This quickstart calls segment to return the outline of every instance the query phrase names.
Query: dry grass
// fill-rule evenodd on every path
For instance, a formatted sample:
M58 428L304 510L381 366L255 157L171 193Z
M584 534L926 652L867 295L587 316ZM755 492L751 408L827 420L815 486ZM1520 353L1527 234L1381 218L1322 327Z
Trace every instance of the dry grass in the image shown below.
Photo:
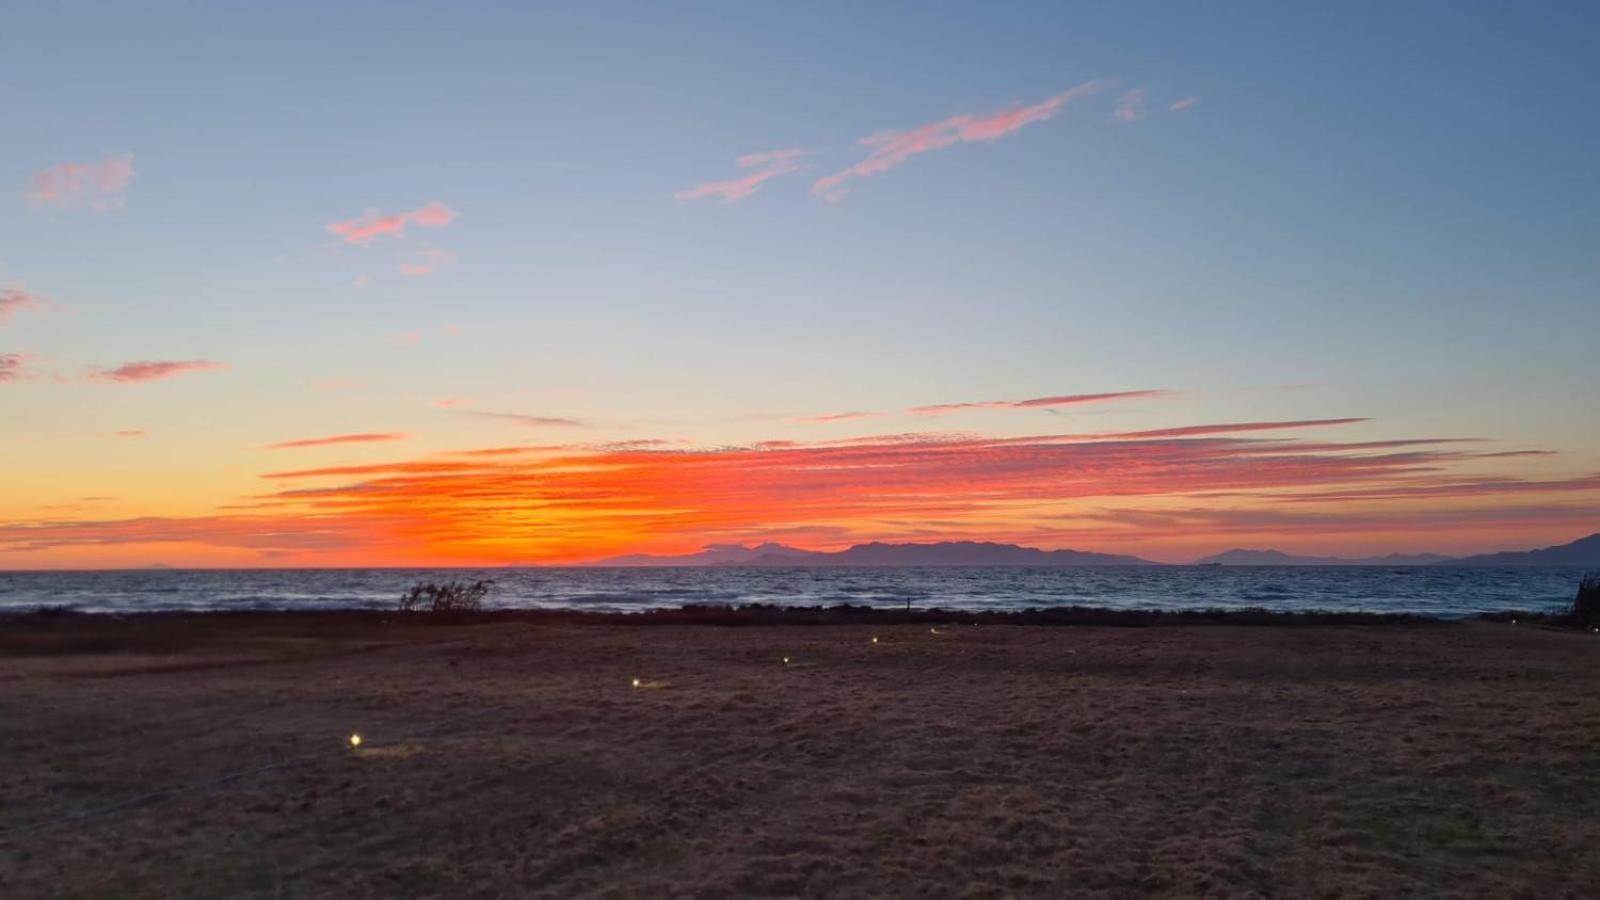
M42 831L0 833L0 895L709 895L1402 894L1584 895L1600 877L1600 697L1550 687L1600 678L1600 637L1524 626L1053 628L948 624L851 624L815 627L595 626L515 616L442 629L332 613L326 616L174 617L161 621L56 623L52 654L0 623L0 829L13 829L177 785L208 785ZM147 671L152 651L173 662L231 661L204 671ZM367 738L358 753L345 748L352 729Z

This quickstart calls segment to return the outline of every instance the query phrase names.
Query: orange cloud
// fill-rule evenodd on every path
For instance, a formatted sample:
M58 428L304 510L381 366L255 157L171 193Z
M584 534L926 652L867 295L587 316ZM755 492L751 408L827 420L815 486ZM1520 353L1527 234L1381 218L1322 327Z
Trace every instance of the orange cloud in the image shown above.
M62 162L35 174L26 196L36 206L85 207L98 211L105 211L123 205L125 188L134 175L131 155L125 155L94 162Z
M726 202L739 200L757 193L765 182L776 177L801 170L801 160L805 155L805 151L800 149L784 149L738 157L735 163L739 168L753 170L750 174L734 179L702 183L673 195L680 200L695 200L715 196Z
M369 210L360 218L327 224L326 229L348 243L357 244L367 244L375 238L386 235L403 237L409 224L427 227L443 227L452 223L459 215L453 210L440 202L433 202L415 210L388 215L384 215L375 210Z
M1138 390L1104 393L1049 396L1017 401L1001 400L938 404L913 407L906 410L910 415L933 416L978 409L1013 408L1042 408L1102 402L1126 399L1140 399L1169 395L1169 390Z
M270 489L239 515L0 523L0 552L88 553L96 546L170 544L196 553L250 551L291 562L327 564L480 564L572 561L627 551L678 552L711 543L763 538L828 548L862 540L953 537L1088 547L1150 540L1175 545L1211 525L1231 535L1270 532L1275 526L1298 535L1376 533L1391 535L1422 524L1431 537L1455 530L1482 535L1514 525L1571 528L1596 508L1600 474L1525 479L1481 470L1492 462L1451 437L1342 441L1256 436L1252 432L1334 428L1362 419L1314 419L1187 426L1112 434L1065 434L998 438L957 434L888 435L823 442L767 441L745 446L680 449L652 440L593 445L496 447L367 464L313 467L265 473Z
M1032 105L1014 107L984 116L964 114L905 131L882 131L862 139L860 143L872 149L866 159L840 172L819 179L812 185L812 193L834 201L842 198L847 180L883 173L901 164L914 155L950 147L958 143L973 141L990 142L1016 132L1030 124L1052 118L1070 101L1098 93L1108 86L1109 82L1094 80L1079 85Z
M303 448L346 444L388 442L403 440L410 436L403 433L355 433L315 438L294 440L267 445L266 449L280 449Z
M180 361L138 361L125 363L112 369L94 369L88 377L93 380L125 383L130 382L140 382L167 378L190 372L213 370L227 368L224 363L206 360L184 360Z

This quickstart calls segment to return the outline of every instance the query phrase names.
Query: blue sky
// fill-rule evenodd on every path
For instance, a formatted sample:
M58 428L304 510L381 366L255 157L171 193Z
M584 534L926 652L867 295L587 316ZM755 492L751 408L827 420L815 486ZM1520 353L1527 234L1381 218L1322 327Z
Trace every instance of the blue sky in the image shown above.
M313 434L404 430L423 451L524 439L517 426L432 406L446 397L530 415L583 419L597 441L666 436L709 446L816 434L778 420L861 408L1161 388L1178 393L1163 403L1073 412L1094 429L1361 415L1358 437L1480 436L1559 452L1538 471L1567 478L1600 468L1600 425L1578 413L1600 385L1600 304L1597 9L1593 4L808 4L129 4L58 4L13 6L0 29L0 105L11 124L0 158L0 284L46 301L0 324L0 352L25 354L29 373L0 392L8 420L27 422L26 455L53 484L137 460L156 482L203 469L208 486L184 510L210 509L258 474L246 448ZM959 142L859 180L835 203L811 193L813 182L866 158L865 136L1039 103L1094 78L1116 83L998 140ZM30 180L53 165L130 157L134 173L106 210L27 202ZM673 198L696 184L738 177L737 156L802 148L803 167L734 202ZM80 385L82 372L135 360L221 360L228 368L130 391ZM355 246L325 226L438 202L459 214L450 224ZM1061 428L1060 415L1000 420L982 414L947 425L1011 435ZM120 428L149 432L138 448L83 439ZM450 256L426 277L400 274L431 249ZM34 485L0 495L35 508L49 499ZM908 429L838 423L827 437ZM1136 120L1114 117L1129 92L1143 92Z

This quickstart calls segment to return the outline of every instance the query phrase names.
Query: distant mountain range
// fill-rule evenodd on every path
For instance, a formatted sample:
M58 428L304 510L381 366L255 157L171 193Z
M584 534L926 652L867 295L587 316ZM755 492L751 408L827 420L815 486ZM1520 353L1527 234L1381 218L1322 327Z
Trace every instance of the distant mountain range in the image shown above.
M587 565L619 567L668 567L691 566L746 565L759 558L788 559L798 560L825 554L788 547L777 543L765 543L749 547L737 544L712 544L695 553L671 556L666 555L632 554L612 557L596 561Z
M1155 566L1161 564L1133 556L1071 550L1046 550L1003 543L962 541L923 543L868 543L833 552L803 550L776 543L710 545L697 552L683 555L628 554L585 564L606 567L670 567L725 566L787 567L1004 566L1075 567L1090 566ZM1274 549L1234 549L1198 559L1192 565L1279 566L1343 565L1348 566L1600 566L1600 532L1563 545L1528 551L1512 551L1458 558L1428 553L1348 558L1290 554Z
M1404 554L1394 553L1383 556L1348 558L1288 554L1275 549L1256 550L1250 549L1233 549L1196 560L1193 565L1282 566L1308 566L1331 565L1360 566L1410 566L1433 565L1453 562L1454 558L1438 554Z
M599 560L589 565L623 567L660 566L760 566L764 567L821 566L847 567L904 566L1152 566L1158 563L1132 556L1068 550L1044 550L1009 544L985 542L889 543L872 542L835 552L810 551L769 543L747 547L742 545L711 545L696 553L677 556L634 554Z
M1600 566L1600 532L1566 544L1527 551L1511 551L1472 556L1454 560L1448 564L1455 566L1482 566L1489 567L1512 566Z

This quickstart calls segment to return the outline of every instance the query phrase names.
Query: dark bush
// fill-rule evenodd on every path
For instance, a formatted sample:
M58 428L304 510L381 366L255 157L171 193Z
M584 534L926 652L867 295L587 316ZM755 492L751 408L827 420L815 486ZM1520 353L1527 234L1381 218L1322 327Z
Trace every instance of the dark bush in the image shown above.
M1578 625L1585 627L1600 625L1600 573L1590 573L1582 578L1569 615Z
M446 582L442 583L420 582L414 585L401 596L398 607L402 612L425 611L432 613L476 612L483 609L483 599L488 595L493 583L486 579L468 582Z

